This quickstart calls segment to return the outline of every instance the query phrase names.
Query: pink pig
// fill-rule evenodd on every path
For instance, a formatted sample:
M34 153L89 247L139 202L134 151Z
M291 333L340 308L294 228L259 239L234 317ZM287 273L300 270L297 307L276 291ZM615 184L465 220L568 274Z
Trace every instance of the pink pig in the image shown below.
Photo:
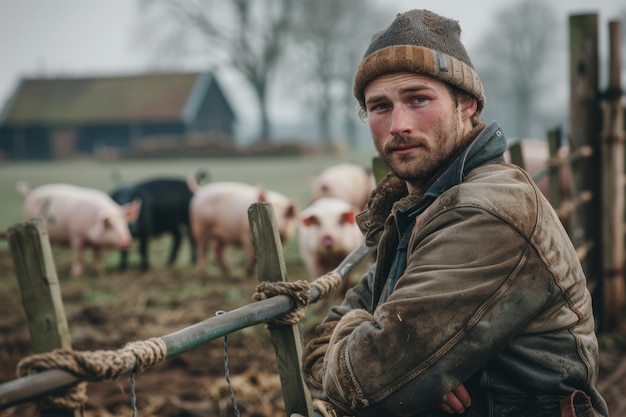
M362 167L353 163L343 163L325 168L320 174L310 179L310 184L312 188L312 202L320 198L327 197L332 197L339 198L346 201L358 210L364 208L371 192L375 186L373 175Z
M247 276L252 275L256 261L248 217L248 208L255 202L270 202L275 212L277 229L284 244L295 235L298 209L296 202L279 193L239 182L215 182L198 187L190 184L190 188L195 192L190 203L190 220L192 232L196 243L198 270L202 273L206 273L207 266L206 255L209 243L213 241L217 264L226 277L230 275L230 269L225 259L225 250L227 246L243 247L246 255L245 271Z
M26 183L20 182L17 186L18 191L25 197L23 217L27 220L40 217L43 221L51 243L69 244L73 251L73 260L71 268L72 276L80 276L83 272L83 251L85 247L92 247L94 268L98 274L102 274L104 270L102 259L102 249L106 247L114 247L118 249L128 249L133 242L127 225L135 221L140 209L140 202L134 202L121 206L116 203L104 192L99 190L66 184L49 184L40 186L31 190Z
M363 240L363 236L355 220L356 211L350 204L340 199L327 197L315 201L301 212L299 216L300 220L298 226L298 239L300 256L311 278L316 278L332 270L354 249L360 245Z

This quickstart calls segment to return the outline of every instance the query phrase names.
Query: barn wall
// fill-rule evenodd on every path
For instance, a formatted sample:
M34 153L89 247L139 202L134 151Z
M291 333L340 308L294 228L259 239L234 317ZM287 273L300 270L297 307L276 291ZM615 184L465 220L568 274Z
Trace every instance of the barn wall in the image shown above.
M0 148L8 159L52 159L54 156L54 150L50 138L50 129L40 126L14 127L4 126L0 132Z
M234 138L234 116L226 99L217 83L212 82L201 104L199 112L189 128L190 131L196 133L218 133L226 136L230 138Z

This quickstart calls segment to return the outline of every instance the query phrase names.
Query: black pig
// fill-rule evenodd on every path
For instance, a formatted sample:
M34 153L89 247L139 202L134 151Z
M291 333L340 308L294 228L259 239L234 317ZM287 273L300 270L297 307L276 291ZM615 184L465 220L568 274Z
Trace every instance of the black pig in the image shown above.
M183 228L189 239L191 246L192 263L195 263L195 244L190 232L189 221L189 203L193 194L188 187L186 180L171 178L156 178L132 185L121 186L111 193L111 197L120 205L138 199L142 202L140 213L136 222L130 226L131 235L140 242L141 270L145 272L150 268L148 253L149 239L169 232L173 238L171 250L167 263L170 267L176 260L182 238ZM121 259L119 267L122 271L126 270L128 265L128 251L121 251Z

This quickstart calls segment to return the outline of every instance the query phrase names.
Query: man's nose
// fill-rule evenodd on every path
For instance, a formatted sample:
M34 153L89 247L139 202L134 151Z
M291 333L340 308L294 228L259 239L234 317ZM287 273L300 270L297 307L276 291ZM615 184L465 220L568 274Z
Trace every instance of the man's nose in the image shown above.
M411 119L408 111L401 106L397 106L392 109L391 116L390 134L396 136L400 136L405 135L411 131Z

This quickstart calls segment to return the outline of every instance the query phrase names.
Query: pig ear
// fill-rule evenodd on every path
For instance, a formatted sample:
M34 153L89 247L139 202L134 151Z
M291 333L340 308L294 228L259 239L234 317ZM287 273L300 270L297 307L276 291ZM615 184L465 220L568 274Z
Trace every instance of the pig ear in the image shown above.
M107 215L106 217L102 217L102 222L104 230L111 229L112 227L112 225L109 217Z
M287 208L285 214L286 218L290 219L295 218L298 216L298 208L296 203L291 203Z
M261 187L258 191L258 196L257 198L258 202L268 202L265 189Z
M122 208L126 219L129 224L134 223L137 219L139 215L142 204L141 199L136 199L131 202L123 205Z
M304 225L308 227L314 225L319 225L319 220L316 216L312 215L311 215L301 219L301 221Z
M353 211L349 211L342 213L340 223L343 224L354 224L355 222L355 212Z
M113 227L110 218L109 213L105 210L100 210L98 213L97 217L98 221L102 226L103 230L105 230L109 229Z

